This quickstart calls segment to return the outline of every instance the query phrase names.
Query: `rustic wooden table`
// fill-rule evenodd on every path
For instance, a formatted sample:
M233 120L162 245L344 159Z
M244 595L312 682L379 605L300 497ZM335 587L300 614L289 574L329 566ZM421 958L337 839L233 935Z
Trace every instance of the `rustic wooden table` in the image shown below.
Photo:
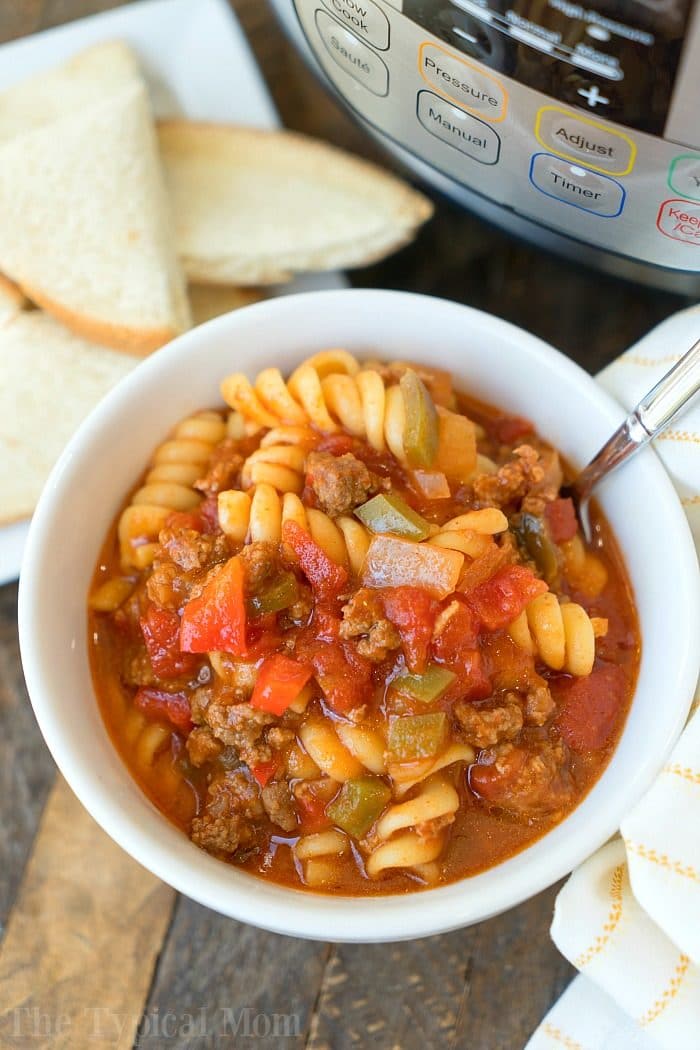
M553 947L547 934L556 888L489 922L444 936L392 946L343 946L282 938L218 916L158 884L107 842L59 780L31 713L20 666L16 624L16 585L0 588L0 936L0 1046L34 1046L204 1047L230 1045L326 1048L364 1047L401 1048L465 1047L471 1050L520 1050L545 1011L565 987L574 972ZM386 262L352 274L353 283L408 289L452 298L497 314L551 341L593 373L652 326L685 303L679 298L618 283L518 244L440 200L435 217L413 246ZM375 147L319 87L289 47L263 0L233 0L286 126L321 136L364 155L378 155ZM0 42L119 5L119 0L8 0L0 5ZM75 831L70 837L55 833L68 822Z

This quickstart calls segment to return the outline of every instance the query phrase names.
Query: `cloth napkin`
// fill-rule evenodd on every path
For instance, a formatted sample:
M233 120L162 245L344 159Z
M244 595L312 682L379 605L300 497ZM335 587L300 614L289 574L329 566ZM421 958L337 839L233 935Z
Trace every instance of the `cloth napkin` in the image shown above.
M529 1050L699 1050L700 1039L700 690L695 697L688 723L668 761L650 789L622 822L619 834L575 871L557 897L551 934L556 946L581 971L526 1044ZM599 374L600 383L629 410L700 336L700 305L670 317ZM655 447L678 491L700 553L700 401L697 397L678 422L656 440Z

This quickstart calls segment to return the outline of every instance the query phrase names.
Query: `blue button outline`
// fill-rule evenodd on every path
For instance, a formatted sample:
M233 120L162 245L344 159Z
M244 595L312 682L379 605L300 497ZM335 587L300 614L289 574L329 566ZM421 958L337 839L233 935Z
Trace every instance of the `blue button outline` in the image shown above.
M571 162L571 166L580 168L585 171L589 172L597 178L612 182L622 193L618 211L612 214L605 214L564 199L541 188L535 181L533 177L534 166L538 157L544 156L557 161L565 159L543 151L532 154L528 176L531 184L538 192L559 202L600 218L616 218L621 214L625 204L627 194L623 186L616 180L592 169L583 164Z

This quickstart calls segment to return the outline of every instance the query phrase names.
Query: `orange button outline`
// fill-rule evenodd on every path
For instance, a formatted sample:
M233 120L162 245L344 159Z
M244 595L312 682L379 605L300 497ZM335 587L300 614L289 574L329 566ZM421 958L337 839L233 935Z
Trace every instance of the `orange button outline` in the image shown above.
M420 44L418 54L418 67L420 76L431 89L437 92L448 101L490 123L500 123L505 119L508 108L509 95L507 91L501 82L491 74L480 67L454 54L446 48L427 39ZM442 52L448 57L463 65L468 69L493 82L503 94L503 111L500 117L489 117L485 111L468 105L461 99L449 94L442 89L432 80L427 77L423 70L423 52L426 47L430 47Z
M580 163L589 168L602 174L623 177L630 174L636 162L637 152L636 143L629 136L606 125L593 120L574 111L553 105L544 105L537 111L534 132L537 141L549 152L567 160ZM545 141L540 135L542 117L545 112L555 112L572 119L591 126L626 142L630 148L629 164L624 171L619 171L594 165L588 155L573 154L559 151L550 143Z

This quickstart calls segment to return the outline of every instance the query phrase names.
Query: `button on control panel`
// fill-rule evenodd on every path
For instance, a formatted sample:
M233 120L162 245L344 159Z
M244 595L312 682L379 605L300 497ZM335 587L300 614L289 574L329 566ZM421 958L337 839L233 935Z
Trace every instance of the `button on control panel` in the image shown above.
M428 90L419 91L417 103L417 117L422 126L429 132L474 160L487 165L493 165L498 162L500 151L500 138L493 128L478 118L461 110Z
M626 194L621 184L609 177L546 153L537 153L531 159L529 175L532 185L541 192L564 203L604 218L615 218L623 211Z
M676 193L691 199L700 201L700 154L685 153L675 157L671 163L669 171L668 182L669 187Z
M352 32L339 23L322 9L318 9L314 15L319 34L329 54L338 65L375 95L382 97L387 96L389 89L389 71L384 61Z
M636 156L636 146L632 139L626 134L556 106L544 106L538 112L535 125L535 137L547 150L569 160L580 161L597 171L607 174L627 175L632 171Z
M352 31L360 38L380 50L388 50L390 37L390 25L387 17L378 5L371 0L322 0L329 10L341 23Z
M454 101L465 110L478 114L484 120L499 122L505 119L507 107L507 93L501 82L483 69L455 56L441 46L427 41L420 45L418 61L420 74L427 83L441 95Z
M657 218L657 229L667 237L700 248L700 204L694 204L685 200L669 199L661 204Z

